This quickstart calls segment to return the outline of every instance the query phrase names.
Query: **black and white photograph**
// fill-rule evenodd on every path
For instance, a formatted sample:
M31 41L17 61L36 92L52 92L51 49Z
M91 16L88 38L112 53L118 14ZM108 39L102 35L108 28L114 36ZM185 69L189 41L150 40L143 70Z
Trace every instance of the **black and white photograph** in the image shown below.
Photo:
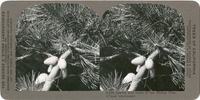
M185 30L182 15L175 9L164 5L154 4L122 4L112 7L104 13L101 20L97 14L91 9L85 6L78 4L73 4L51 3L49 4L42 4L29 7L22 12L19 16L17 24L16 37L16 90L19 91L97 91L177 91L184 91L185 83L184 75L185 57L185 51L184 47L185 41L184 36Z
M99 57L100 53L99 49L100 45L100 41L98 32L99 16L91 9L83 5L70 3L45 3L31 6L26 9L22 11L18 18L16 29L16 87L15 91L99 91L99 64L100 60Z
M79 0L81 1L65 0L57 1L53 0L41 1L29 0L27 1L1 1L1 11L0 50L1 60L0 79L1 93L0 100L15 99L19 100L38 99L58 100L56 99L83 100L143 100L147 99L158 100L199 100L200 68L200 28L200 14L199 3L195 1L160 1L150 0L145 1L125 0Z
M112 7L103 14L99 28L100 28L103 39L102 43L100 47L100 91L185 91L185 68L184 70L185 62L185 29L182 15L175 9L165 5L160 4L146 3L139 3L131 4L122 4Z

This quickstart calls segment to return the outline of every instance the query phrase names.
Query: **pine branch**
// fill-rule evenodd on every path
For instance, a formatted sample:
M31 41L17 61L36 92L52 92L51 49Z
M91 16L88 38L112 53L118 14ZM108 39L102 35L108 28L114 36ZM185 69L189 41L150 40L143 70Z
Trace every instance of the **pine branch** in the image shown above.
M16 57L16 61L24 59L32 55L32 53L29 54L28 54L18 57Z

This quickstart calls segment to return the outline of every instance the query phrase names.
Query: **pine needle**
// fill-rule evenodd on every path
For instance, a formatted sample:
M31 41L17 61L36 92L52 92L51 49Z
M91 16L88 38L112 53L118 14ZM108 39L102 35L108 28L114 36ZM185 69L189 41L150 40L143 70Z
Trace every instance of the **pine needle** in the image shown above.
M116 69L114 73L112 72L106 75L104 75L100 76L100 86L102 87L103 91L127 91L129 86L130 86L130 83L123 84L122 82L122 78L121 75L123 74L118 75L118 71L117 73Z
M17 77L16 84L16 90L19 91L41 91L43 87L43 84L45 83L35 84L36 77L37 78L35 74L36 74L36 73L32 71L31 76L30 74L26 74L19 77Z

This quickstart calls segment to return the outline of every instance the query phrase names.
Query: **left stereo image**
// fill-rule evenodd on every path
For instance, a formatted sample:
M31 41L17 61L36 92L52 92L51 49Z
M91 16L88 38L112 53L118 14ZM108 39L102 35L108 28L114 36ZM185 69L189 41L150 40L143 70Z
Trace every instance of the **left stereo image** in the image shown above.
M77 4L65 3L67 4L57 3L50 3L46 4L41 4L32 6L27 8L19 15L16 28L16 91L99 91L99 61L100 63L99 54L99 44L101 43L101 39L98 32L99 16L91 9L83 5Z

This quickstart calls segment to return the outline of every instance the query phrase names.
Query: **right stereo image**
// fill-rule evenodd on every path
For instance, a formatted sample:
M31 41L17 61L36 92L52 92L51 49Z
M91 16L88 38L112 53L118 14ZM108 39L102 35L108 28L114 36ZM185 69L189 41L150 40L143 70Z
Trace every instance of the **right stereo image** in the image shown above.
M184 70L185 62L185 31L183 19L182 15L175 9L168 6L159 4L143 3L138 4L121 4L111 8L104 13L100 22L99 29L101 30L102 38L102 43L100 46L100 67L99 71L100 91L185 91L185 68Z

